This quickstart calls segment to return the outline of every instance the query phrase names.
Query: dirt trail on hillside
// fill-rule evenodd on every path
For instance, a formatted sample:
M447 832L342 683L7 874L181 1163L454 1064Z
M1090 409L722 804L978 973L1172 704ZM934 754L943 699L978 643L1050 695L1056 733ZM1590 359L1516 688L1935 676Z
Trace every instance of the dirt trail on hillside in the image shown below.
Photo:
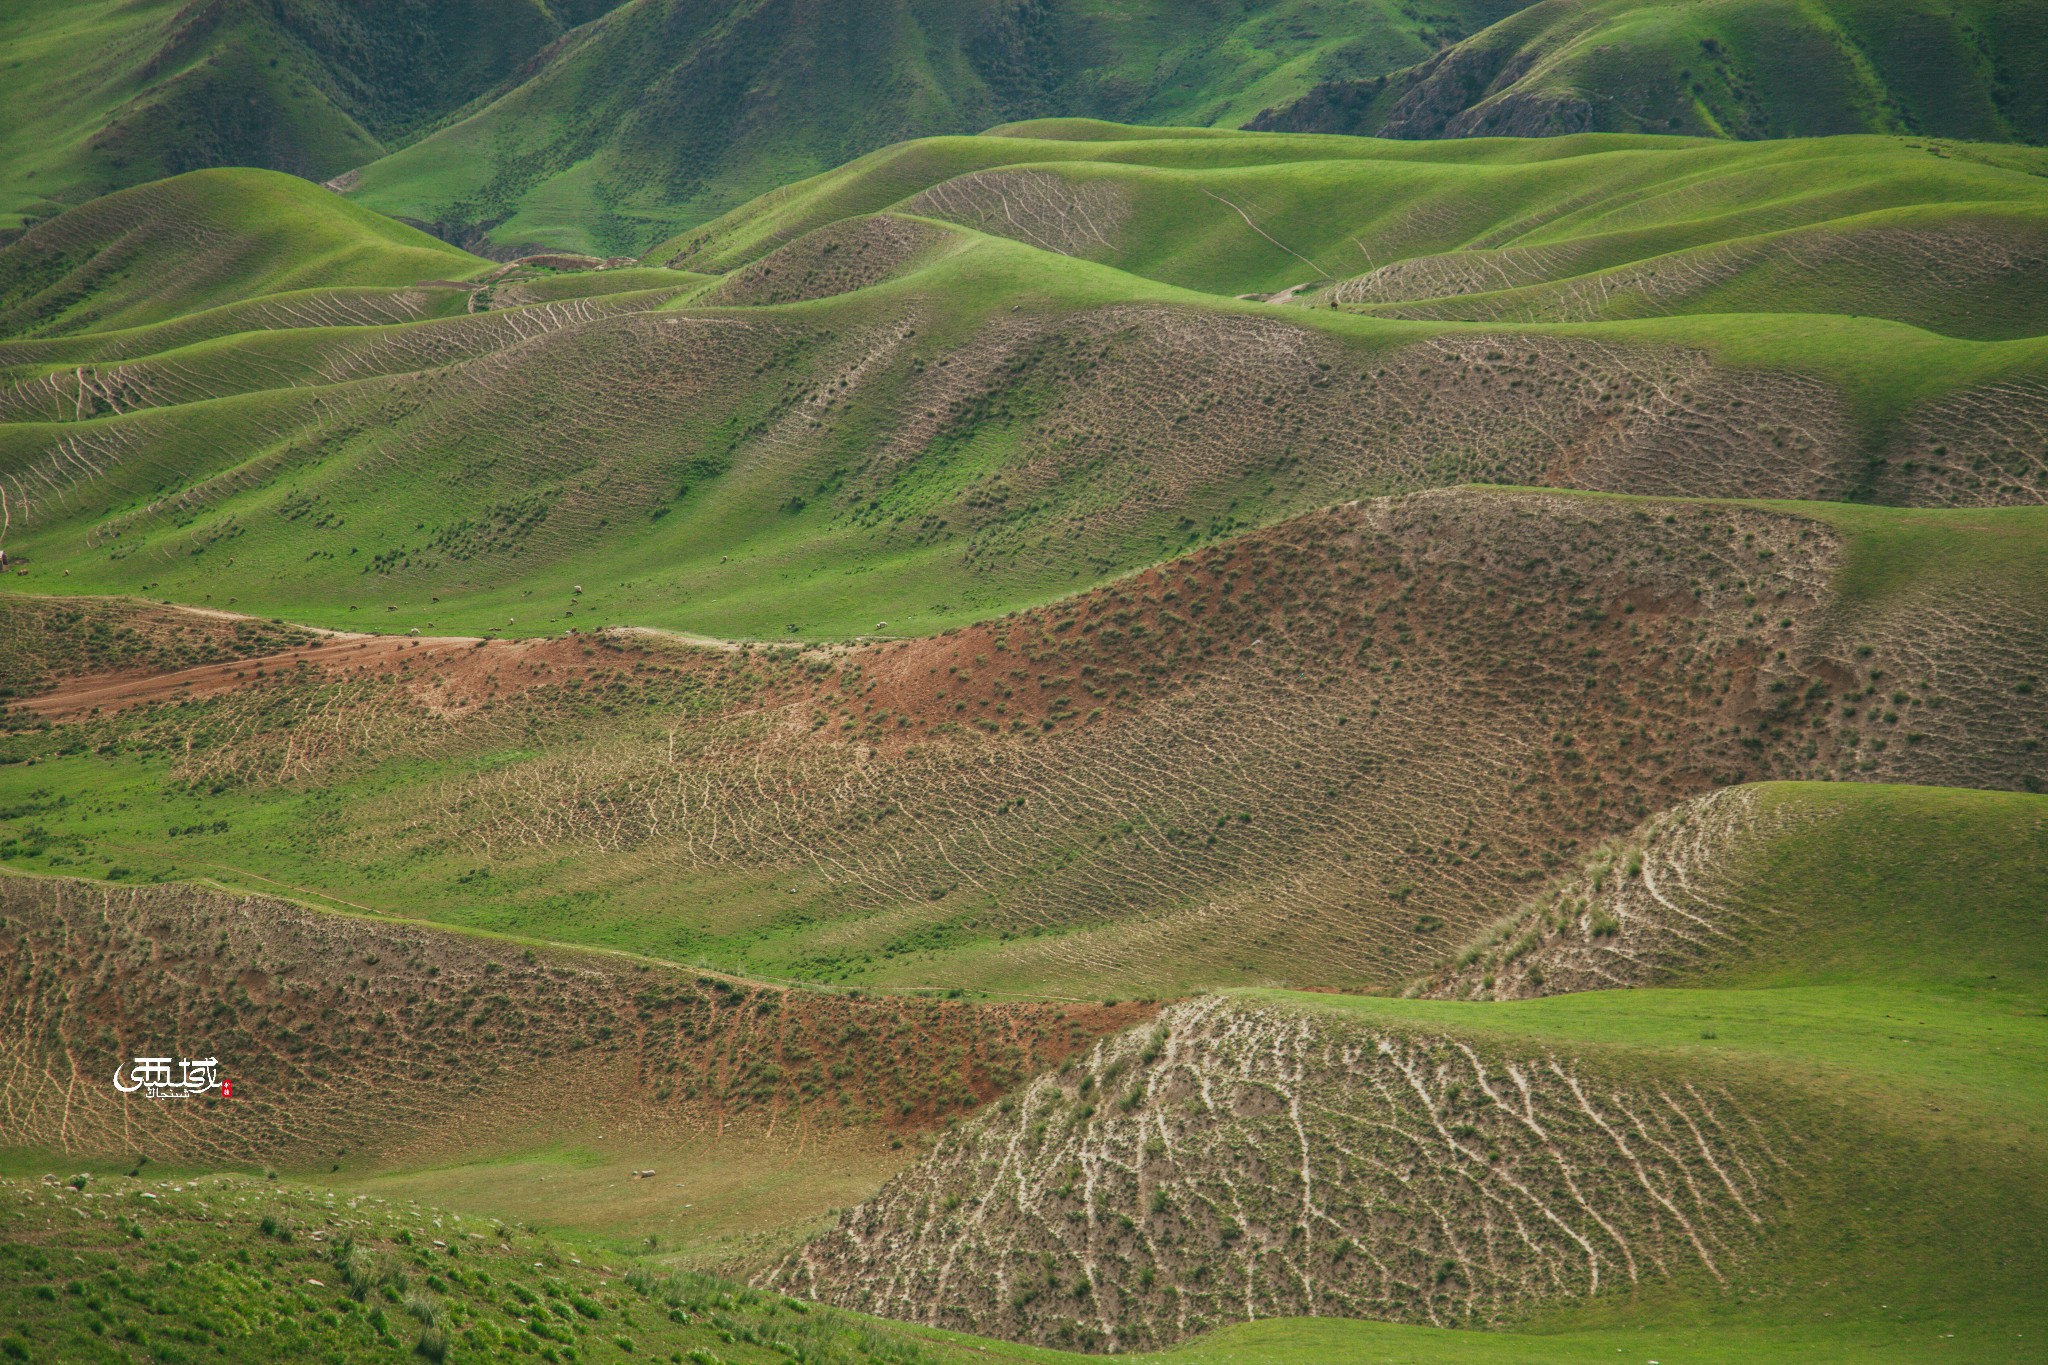
M336 634L309 644L266 656L214 663L167 672L99 674L69 680L52 691L15 703L23 711L55 722L95 713L110 714L153 703L215 696L240 688L268 676L308 669L335 675L430 668L459 682L492 673L534 676L542 664L579 672L581 645L577 639L492 640L475 637L412 637Z
M13 703L21 712L50 721L71 721L95 714L108 715L159 702L215 697L262 684L283 675L392 675L394 681L431 679L442 687L445 700L468 699L544 684L558 684L649 656L664 644L680 644L720 659L744 652L739 641L645 627L608 627L595 632L512 640L467 636L402 636L332 631L288 649L171 670L146 668L103 671L71 677L48 691ZM235 613L201 608L179 608L185 614L234 621L255 621ZM601 661L592 649L601 644L607 657Z

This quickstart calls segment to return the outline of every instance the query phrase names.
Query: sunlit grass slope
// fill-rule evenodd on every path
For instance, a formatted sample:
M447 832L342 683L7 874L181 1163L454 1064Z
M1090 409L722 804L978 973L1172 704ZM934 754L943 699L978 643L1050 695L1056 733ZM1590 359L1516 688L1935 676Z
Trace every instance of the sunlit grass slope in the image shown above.
M1310 282L1324 286L1299 301L1373 306L1407 316L1541 321L1725 312L1829 312L1894 318L1953 335L1990 339L2039 335L2048 325L2038 272L2027 268L2048 242L2047 152L1988 146L1939 147L1911 139L1853 137L1760 144L1613 136L1428 142L1132 128L1054 120L999 129L994 136L931 139L889 148L772 194L656 248L649 258L726 271L845 216L890 211L940 218L1190 289L1222 294L1267 293Z
M1697 1067L1783 1083L1788 1106L1811 1104L1814 1149L1831 1145L1827 1113L1884 1134L1881 1148L1828 1151L1811 1223L1772 1247L1771 1290L1744 1307L1693 1305L1670 1322L1746 1324L1759 1350L1785 1332L1789 1358L1850 1359L1885 1342L1898 1359L1932 1358L1953 1348L2007 1361L2048 1355L2026 1287L2048 1255L2037 1212L2048 1198L2041 1157L2048 1134L2048 938L2039 911L2048 898L2048 797L1907 786L1775 783L1753 790L1753 814L1706 853L1711 861L1666 865L1665 895L1678 895L1709 946L1657 989L1588 991L1499 1004L1286 997L1299 1007L1486 1037L1556 1052L1616 1051L1638 1070ZM1741 1349L1708 1333L1669 1344L1676 1359L1740 1358ZM1642 875L1616 861L1610 877ZM1674 888L1671 865L1693 880Z
M11 337L51 336L167 322L195 312L307 288L390 287L477 273L487 263L290 175L258 170L203 170L107 196L38 227L0 250L0 334Z
M10 547L50 574L71 590L144 594L326 624L531 632L588 624L644 624L729 636L817 638L955 624L1075 590L1217 534L1353 496L1461 481L1588 483L1631 491L1956 500L2021 498L2040 472L2001 395L2043 369L2043 341L1960 341L1870 318L1710 316L1522 331L1511 355L1495 331L1235 303L1004 240L964 233L962 247L899 279L829 299L767 307L643 311L669 296L622 294L401 327L217 340L87 377L43 358L0 434L0 472L16 501ZM1579 462L1557 471L1518 428L1573 444L1593 421L1634 412L1654 430L1615 450L1626 469ZM1698 436L1675 374L1722 393L1731 435ZM1429 369L1448 354L1465 377L1455 419ZM1155 448L1141 415L1164 404L1181 440ZM1598 383L1566 354L1583 344L1605 359ZM1630 408L1602 406L1617 382L1631 390ZM1383 420L1359 425L1357 403L1375 404Z

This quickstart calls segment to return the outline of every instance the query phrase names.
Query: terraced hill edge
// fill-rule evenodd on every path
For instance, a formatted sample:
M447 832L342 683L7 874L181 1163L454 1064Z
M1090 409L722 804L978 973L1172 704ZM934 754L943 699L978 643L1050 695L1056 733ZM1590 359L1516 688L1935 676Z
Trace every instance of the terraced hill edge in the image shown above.
M2048 978L2037 910L2048 887L2048 797L1894 785L1768 784L1723 788L1659 813L1626 838L1599 849L1575 876L1561 879L1409 992L1443 999L1517 999L1575 991L1663 985L1767 985L1795 976L1806 979L1869 974L1873 963L1912 962L1918 983L2024 981Z
M949 1328L1088 1350L1116 1351L1172 1343L1219 1324L1275 1316L1354 1316L1472 1327L1498 1324L1533 1308L1661 1280L1730 1282L1787 1213L1812 1141L1784 1106L1742 1083L1531 1049L1518 1053L1440 1033L1361 1024L1251 1001L1205 998L1169 1007L1155 1026L1127 1031L944 1139L934 1154L761 1281L836 1305Z
M2036 582L2048 545L2041 514L2028 509L1933 511L1646 500L1544 491L1462 489L1345 505L1201 551L1077 598L929 638L834 649L703 647L625 632L521 642L356 639L264 659L239 680L214 670L95 717L57 692L0 745L0 789L22 821L7 856L52 871L71 859L139 874L267 877L408 915L571 938L792 979L1096 997L1246 982L1398 990L1553 873L1668 807L1730 783L1793 777L2024 788L2048 784L2048 720L2033 676L2048 644ZM338 823L320 792L378 792ZM579 910L565 916L555 891L574 867Z

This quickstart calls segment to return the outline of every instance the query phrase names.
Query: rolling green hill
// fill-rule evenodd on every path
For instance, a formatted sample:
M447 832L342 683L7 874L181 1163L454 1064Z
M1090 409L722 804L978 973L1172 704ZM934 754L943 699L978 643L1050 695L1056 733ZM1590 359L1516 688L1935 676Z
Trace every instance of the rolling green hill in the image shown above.
M1755 139L1871 132L2038 144L2048 138L2048 17L2026 0L1820 0L1717 0L1705 4L1657 0L1543 0L1399 73L1326 83L1296 103L1266 110L1250 125L1274 130L1364 133L1393 137L1534 136L1595 131L1667 133Z
M1389 0L1275 0L1271 3L1106 3L1096 0L901 0L856 11L811 0L633 0L564 44L535 75L502 97L365 170L349 192L372 208L437 225L452 238L479 231L498 247L632 253L773 188L905 137L970 132L1008 119L1080 113L1137 122L1233 124L1304 92L1329 73L1369 75L1403 68L1518 7L1522 0L1439 0L1424 11Z
M489 267L482 261L291 176L261 170L205 170L106 196L34 229L0 251L0 338L48 337L180 322L193 314L297 291L390 289L444 276L474 274Z
M1225 534L1352 498L1476 480L1688 496L1765 496L1947 505L2031 502L2046 472L2033 434L2043 390L2036 153L1981 149L1939 158L1914 145L1862 138L1762 147L1644 139L1408 144L1052 124L996 137L915 142L764 198L656 255L693 269L526 269L510 275L284 176L214 171L108 197L0 250L19 339L0 342L0 478L27 589L142 594L329 625L523 634L610 622L733 637L817 639L958 624L1078 590ZM1269 303L1244 302L1346 252L1388 265ZM1446 291L1496 278L1523 278L1515 324L1440 320L1502 296ZM1806 313L1712 312L1803 270ZM1579 305L1615 273L1669 270L1696 287L1609 289L1597 310ZM1920 289L1927 259L1967 261L1969 288ZM1734 263L1702 285L1692 265L1717 252ZM1885 231L1919 253L1870 246ZM1824 246L1838 268L1804 270Z
M1065 119L999 128L992 137L931 139L890 148L768 196L653 249L649 259L730 271L827 224L878 211L935 218L1198 291L1240 296L1314 284L1294 301L1359 307L1396 316L1539 322L1707 313L1808 312L1887 317L1953 335L2005 340L2048 332L2048 300L2043 299L2048 153L1991 145L1941 147L1913 140L1850 137L1747 145L1672 138L1598 136L1424 143L1127 128Z

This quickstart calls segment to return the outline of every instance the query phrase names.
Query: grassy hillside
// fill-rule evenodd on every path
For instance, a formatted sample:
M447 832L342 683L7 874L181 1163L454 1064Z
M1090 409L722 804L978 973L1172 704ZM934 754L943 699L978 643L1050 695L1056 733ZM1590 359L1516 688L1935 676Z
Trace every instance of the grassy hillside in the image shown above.
M244 0L88 0L22 0L0 15L0 64L10 90L8 135L0 145L0 230L36 221L109 191L201 168L254 165L320 181L375 159L454 110L510 80L564 30L605 6L591 1L470 0L422 6L359 6L312 0L267 4Z
M1509 917L1423 987L1432 996L1501 998L1652 984L1757 987L1876 979L1934 989L2032 989L2044 975L2037 908L2048 871L2048 808L2036 797L1913 786L1776 784L1714 793L1655 817L1645 828L1601 851L1580 877L1553 887L1519 915Z
M145 1349L155 1359L187 1359L193 1350L236 1363L305 1356L340 1362L409 1360L666 1361L761 1363L795 1358L827 1365L925 1365L991 1358L986 1344L959 1342L794 1302L671 1268L642 1247L627 1248L435 1205L246 1176L166 1178L73 1162L63 1164L67 1180L83 1164L76 1184L18 1176L0 1180L9 1215L9 1239L0 1246L0 1309L8 1325L0 1349L20 1361L114 1362Z
M1080 1053L953 1129L913 1165L776 1272L777 1288L870 1312L1091 1349L1191 1337L1148 1361L1598 1361L1623 1350L1680 1360L2038 1360L2032 1293L2041 1271L2045 965L2036 947L2046 797L1798 784L1745 790L1779 819L1720 829L1715 854L1793 870L1771 906L1797 932L1761 939L1731 914L1693 978L1718 987L1566 995L1502 1005L1253 991L1186 1002ZM374 1149L272 1180L196 1170L184 1128L127 1135L118 1165L88 1156L98 1105L81 1110L70 1156L11 1151L5 1321L21 1345L85 1360L124 1345L362 1354L408 1346L612 1361L691 1350L728 1363L804 1355L825 1361L1076 1360L1069 1354L877 1321L674 1272L720 1249L718 1220L757 1226L776 1204L719 1188L764 1155L759 1117L805 1095L803 1079L746 1065L764 1042L792 1057L818 1027L876 1041L898 1071L959 1056L952 1039L978 1007L809 997L631 963L193 893L9 880L7 916L18 957L64 942L74 988L31 965L29 1010L63 1030L100 1022L161 1029L155 1005L190 1012L190 992L95 988L76 944L115 935L114 959L149 953L158 976L236 975L228 1033L285 1040L201 1132L290 1121L289 1143L330 1141L322 1115L361 1127L402 1110L328 1103L324 1058L339 1052L352 1079L378 1070L383 1051L277 1021L367 991L405 1020L409 1066L434 1066L469 1135L533 1096L514 1063L530 1049L478 1052L481 1033L590 1032L572 1055L586 1100L620 1054L640 1057L639 1095L604 1106L603 1137L459 1169L378 1170ZM690 1194L678 1220L617 1187L627 1167L673 1160L632 1113L733 1105L735 1138L677 1171ZM1115 1016L1032 1007L1006 1016L1059 1047ZM649 1097L677 1022L685 1094ZM1215 1331L1215 1323L1301 1312L1367 1312L1416 1324L1288 1318ZM1990 850L1956 882L1923 866L1962 846ZM873 1122L832 1085L816 1103L839 1122ZM814 1137L809 1179L842 1169L845 1153ZM888 1160L828 1177L872 1189ZM854 1091L874 1091L878 1068L852 1067ZM603 1232L573 1212L595 1198ZM436 1048L451 1027L472 1045Z
M1288 131L1366 133L1392 137L1537 136L1596 131L1668 133L1753 139L1873 132L2036 144L2048 139L2048 101L2043 98L2048 22L2027 0L1822 0L1726 0L1713 4L1672 3L1668 0L1544 0L1398 74L1327 82L1296 103L1265 110L1252 126Z
M526 1356L616 1363L648 1359L764 1365L794 1356L826 1365L944 1365L965 1361L1071 1365L1091 1357L864 1318L670 1268L657 1252L590 1241L572 1233L463 1215L458 1209L244 1176L137 1174L88 1162L16 1160L0 1188L13 1217L0 1303L21 1358L112 1362L139 1344L161 1355L205 1343L219 1360L259 1362L316 1349L329 1359L385 1361L440 1341L444 1359ZM1918 1361L1931 1352L1972 1351L1982 1360L2025 1359L2023 1333L1994 1334L1970 1316L1932 1319L1910 1336L1866 1323L1655 1322L1606 1331L1474 1332L1335 1319L1279 1319L1219 1330L1166 1353L1127 1356L1146 1365L1284 1365L1331 1358L1385 1365L1575 1365L1612 1359L1617 1338L1647 1357L1710 1362L1748 1359Z
M940 219L1199 292L1241 296L1301 288L1287 300L1406 317L1540 322L1718 313L1834 313L1891 318L1950 335L1994 340L2036 336L2048 329L2040 266L2048 257L2042 152L1856 137L1740 145L1689 139L1600 136L1411 144L1344 138L1205 133L1051 120L997 130L1000 136L934 139L892 147L759 200L654 249L649 258L702 269L733 270L833 223L883 211Z

